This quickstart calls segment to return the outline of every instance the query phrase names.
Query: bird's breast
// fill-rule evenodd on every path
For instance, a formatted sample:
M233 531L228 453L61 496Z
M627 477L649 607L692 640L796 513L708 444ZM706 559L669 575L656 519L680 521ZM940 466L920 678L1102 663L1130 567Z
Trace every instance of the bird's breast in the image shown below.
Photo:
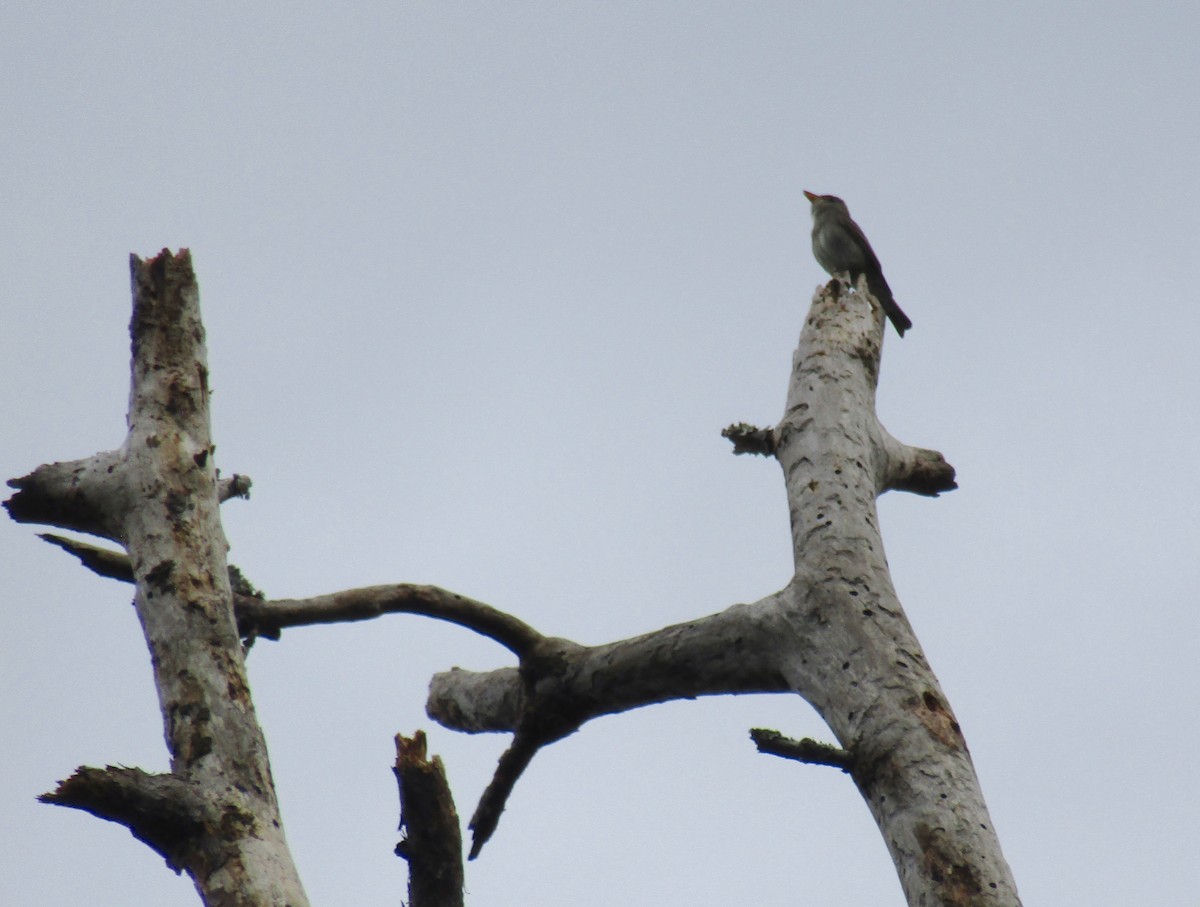
M861 272L867 263L862 250L849 232L843 229L817 226L812 233L814 256L823 269L832 274L843 272Z

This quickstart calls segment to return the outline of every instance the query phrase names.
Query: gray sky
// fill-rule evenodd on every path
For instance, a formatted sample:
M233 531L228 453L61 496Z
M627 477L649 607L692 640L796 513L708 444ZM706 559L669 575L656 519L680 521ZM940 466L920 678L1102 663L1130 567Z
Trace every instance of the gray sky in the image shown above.
M1200 264L1200 73L1194 49L1200 14L1195 4L583 3L9 4L0 13L0 196L3 200L0 472L5 478L121 443L128 386L128 254L188 246L195 256L209 341L218 465L254 477L254 498L224 508L232 560L272 596L302 596L379 582L432 582L510 610L545 632L597 644L756 599L786 583L791 563L783 486L776 463L733 457L718 431L733 421L773 424L781 414L792 350L821 272L809 254L807 189L842 195L871 240L915 329L902 341L888 331L879 398L880 418L900 440L941 450L958 469L961 489L937 501L892 494L879 504L895 585L963 726L1025 904L1194 904L1197 845L1197 491L1196 273ZM755 725L829 739L807 704L781 696L677 703L598 721L537 757L467 881L472 904L900 904L900 887L868 811L840 773L756 755L745 731ZM88 574L25 527L0 522L0 720L5 728L0 903L193 905L195 891L122 828L33 800L80 764L166 767L160 719L129 589ZM253 649L249 666L293 848L314 904L398 904L407 875L396 857L392 733L424 727L447 764L461 813L469 815L508 738L456 736L423 715L428 676L452 665L483 669L510 663L505 652L454 628L398 617L357 626L299 630Z

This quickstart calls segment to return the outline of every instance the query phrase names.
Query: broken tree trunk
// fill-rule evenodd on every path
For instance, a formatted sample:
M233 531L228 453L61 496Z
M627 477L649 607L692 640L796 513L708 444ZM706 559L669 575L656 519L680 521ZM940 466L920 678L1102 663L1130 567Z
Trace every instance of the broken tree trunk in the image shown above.
M152 655L171 757L171 774L154 776L134 769L81 769L45 799L120 822L193 877L207 904L304 905L306 900L283 838L263 739L250 702L239 638L277 638L284 627L415 613L450 621L487 635L517 654L521 666L482 674L457 669L433 677L427 707L435 721L462 731L513 731L514 737L472 819L474 856L494 831L509 792L540 747L565 737L593 717L678 698L745 692L791 692L812 703L838 740L837 748L759 730L753 735L764 752L837 767L851 775L878 823L911 906L1019 907L1015 885L1000 850L960 728L899 604L888 571L874 503L880 493L898 489L931 496L954 488L954 471L937 452L902 445L880 425L873 410L884 324L882 311L861 285L855 292L837 279L817 295L801 335L782 421L770 430L741 425L726 430L737 451L776 456L783 469L792 523L795 575L787 587L758 601L623 641L588 647L547 635L481 602L429 586L379 586L300 600L269 601L230 592L217 502L246 490L246 480L218 483L212 464L203 335L190 259L164 253L149 263L134 260L133 377L129 435L123 448L76 462L52 464L10 483L20 490L6 505L15 519L86 531L124 544L129 561L86 545L48 536L100 574L137 582L136 603Z
M284 839L264 738L254 714L234 612L218 503L230 484L219 485L212 458L206 360L197 286L187 250L174 256L165 250L149 262L132 257L132 383L127 436L122 448L74 462L49 464L10 484L20 490L5 504L14 520L49 524L95 534L124 545L136 584L135 606L149 647L170 756L170 774L156 775L128 768L81 768L42 800L83 810L124 825L163 856L174 870L188 872L206 904L304 907L308 902Z
M542 703L550 703L552 732L544 742L556 739L590 718L673 698L728 692L789 691L804 697L819 712L841 745L808 760L840 766L851 774L886 841L910 905L1017 906L1020 901L986 808L963 735L898 600L889 575L875 507L877 495L892 489L932 496L955 487L953 470L937 452L909 447L890 436L875 417L875 397L883 333L883 312L861 285L856 291L835 279L815 297L796 352L783 420L771 430L738 425L728 430L736 451L773 454L782 466L791 514L795 575L788 587L755 603L625 641L596 647L557 646L551 670L536 670L522 658L522 668L478 674L457 669L434 677L427 706L431 718L465 732L515 730L519 739Z

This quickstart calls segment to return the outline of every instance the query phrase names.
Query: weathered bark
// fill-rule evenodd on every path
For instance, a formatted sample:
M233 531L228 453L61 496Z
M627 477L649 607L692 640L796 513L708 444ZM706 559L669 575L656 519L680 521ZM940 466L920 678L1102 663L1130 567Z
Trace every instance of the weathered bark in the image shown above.
M409 863L409 907L460 907L463 903L463 883L462 842L457 813L441 760L436 756L428 759L425 734L418 730L411 739L396 734L397 757L394 770L397 778L401 804L401 826L407 834L394 851Z
M988 814L961 730L905 616L890 579L875 507L876 496L892 488L932 496L955 487L953 470L937 452L901 445L878 423L874 406L883 332L883 313L867 293L834 280L814 300L795 356L784 417L769 434L742 424L727 431L740 452L774 453L783 469L792 523L795 575L788 587L751 605L737 605L719 615L619 643L566 651L553 679L559 709L574 708L576 721L668 699L724 692L787 690L801 695L819 711L846 753L827 760L850 771L891 852L910 905L1015 906L1020 901ZM463 731L519 729L529 707L529 681L512 669L479 674L458 670L434 676L427 707L434 720Z
M853 756L845 750L807 738L796 740L786 737L778 731L766 729L752 729L750 735L760 752L807 763L835 767L850 773L854 766Z
M135 604L150 652L170 756L171 774L157 776L126 769L81 769L45 799L120 822L192 878L207 905L304 905L308 903L285 842L264 742L249 694L241 644L235 624L218 507L221 495L243 492L248 485L218 481L212 461L206 359L197 288L187 251L174 256L165 251L148 262L133 257L132 384L127 437L122 448L72 463L50 464L11 484L20 490L6 505L14 519L81 530L118 541L126 548L136 585Z
M835 281L814 302L795 357L784 418L776 429L778 458L784 471L791 517L796 575L784 608L787 621L796 631L777 663L795 689L816 708L854 761L853 776L888 845L910 904L1014 905L1020 902L992 826L962 733L897 598L888 570L875 507L876 496L892 488L908 488L914 473L921 474L920 487L929 489L930 463L941 464L940 454L906 451L879 425L874 406L883 323L878 306L864 307L862 294L844 295Z
M207 904L306 904L283 838L265 748L248 693L239 636L277 638L283 628L410 612L451 621L494 639L518 655L520 666L482 674L456 669L433 677L426 710L443 725L467 732L510 731L515 735L472 819L474 856L495 828L509 792L539 748L572 733L591 718L673 699L744 692L792 692L812 703L838 740L837 747L755 730L760 750L849 772L878 823L911 905L1017 907L1019 899L993 830L960 728L923 654L891 584L875 508L876 496L891 489L932 496L954 488L954 471L937 452L903 445L879 424L874 409L884 321L870 294L833 280L814 300L794 360L784 417L773 429L736 425L725 431L738 452L775 456L782 466L791 514L795 574L786 588L760 600L627 640L591 647L548 636L492 607L435 587L407 585L369 587L303 600L268 601L230 589L217 502L249 488L243 476L218 483L211 460L203 334L189 259L165 254L150 262L134 261L133 378L129 435L122 449L75 462L50 464L11 484L21 490L6 504L13 518L87 531L122 543L129 556L46 535L100 574L137 583L136 605L150 646L171 755L171 774L155 776L129 769L81 769L45 799L120 822L194 878ZM400 741L400 768L424 771L424 752L415 741ZM450 850L444 829L437 847Z
M772 615L771 597L755 605L735 605L722 612L617 642L587 647L565 642L555 671L538 671L535 681L539 693L569 714L576 727L593 718L667 701L733 693L788 692L787 680L770 659L760 657L775 647L774 634L787 631ZM531 707L529 690L521 688L520 671L508 668L482 674L456 668L433 676L427 701L427 714L445 726L471 733L513 730L521 719L521 711Z

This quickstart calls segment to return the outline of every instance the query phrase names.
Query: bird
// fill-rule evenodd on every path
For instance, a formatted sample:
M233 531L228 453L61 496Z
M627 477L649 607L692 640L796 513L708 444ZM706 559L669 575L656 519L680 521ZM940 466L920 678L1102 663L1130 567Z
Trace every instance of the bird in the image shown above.
M811 202L813 219L812 244L814 256L822 268L832 276L848 273L853 281L865 274L870 292L879 302L900 336L912 326L912 322L899 307L883 274L880 263L864 233L850 215L847 206L841 198L830 195L820 195L804 190L805 197Z

